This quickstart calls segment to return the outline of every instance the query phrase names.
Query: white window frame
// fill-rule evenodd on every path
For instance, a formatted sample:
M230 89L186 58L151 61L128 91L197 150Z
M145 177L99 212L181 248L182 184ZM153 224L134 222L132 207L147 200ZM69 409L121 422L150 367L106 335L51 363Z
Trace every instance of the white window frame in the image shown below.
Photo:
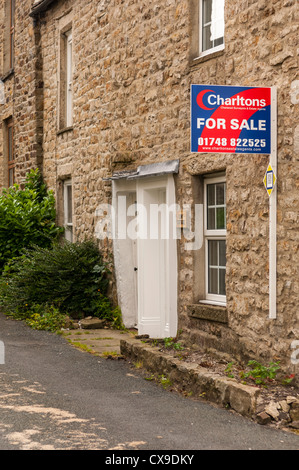
M72 181L73 180L69 179L64 181L64 192L63 190L64 196L64 217L65 237L67 241L73 242L73 196L72 194L71 203L71 213L72 215L71 222L68 217L69 211L68 186L72 188Z
M209 184L226 183L225 176L219 176L217 177L206 177L204 181L204 232L205 254L205 298L204 302L219 305L226 305L226 295L221 295L209 292L209 259L208 244L210 240L220 241L221 240L226 240L226 236L227 234L226 229L208 229L207 220L207 187ZM225 209L226 207L226 200L225 202Z
M72 30L70 30L65 33L66 41L66 127L71 127L73 123L73 71L72 48Z
M223 38L223 43L217 46L213 47L209 49L203 50L203 30L204 26L203 21L203 1L205 0L198 0L199 2L199 57L202 57L210 54L216 52L224 50L224 35ZM223 11L223 23L224 21L224 9Z

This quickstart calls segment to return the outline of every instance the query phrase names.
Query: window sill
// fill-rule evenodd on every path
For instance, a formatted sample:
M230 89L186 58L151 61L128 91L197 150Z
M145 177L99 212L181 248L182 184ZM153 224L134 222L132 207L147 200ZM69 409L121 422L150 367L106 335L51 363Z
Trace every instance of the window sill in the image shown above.
M1 81L3 82L8 79L12 76L14 75L14 70L13 68L8 71L1 77Z
M191 59L190 64L191 67L195 67L200 64L212 59L223 55L224 53L224 48L215 51L211 50L211 52L201 53L203 54L199 56Z
M200 299L199 304L219 306L226 307L226 302L224 301L208 300L201 300Z
M71 127L66 127L58 131L57 130L57 135L59 135L63 134L67 132L73 131L73 126L69 126Z
M209 301L202 301L198 304L193 304L188 306L188 314L190 318L199 319L217 322L224 323L228 323L227 310L225 305L221 304L217 305L214 302L213 304L207 303Z

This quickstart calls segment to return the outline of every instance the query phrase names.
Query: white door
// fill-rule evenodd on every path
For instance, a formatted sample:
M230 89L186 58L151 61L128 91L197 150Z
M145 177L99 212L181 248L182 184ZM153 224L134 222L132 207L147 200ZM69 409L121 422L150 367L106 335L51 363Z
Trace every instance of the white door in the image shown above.
M153 338L175 337L177 333L177 249L176 238L173 233L173 213L169 214L167 208L175 205L175 192L173 174L164 177L146 178L141 178L134 181L117 181L113 183L113 205L115 209L116 229L117 236L114 242L114 255L117 287L119 304L122 312L123 322L126 327L133 327L137 325L139 334L146 334Z
M172 225L173 221L168 209L175 201L173 176L171 175L165 178L141 179L137 181L137 195L138 209L139 234L137 250L138 266L138 330L140 334L147 334L153 338L160 338L177 335L177 262L176 241L172 233Z

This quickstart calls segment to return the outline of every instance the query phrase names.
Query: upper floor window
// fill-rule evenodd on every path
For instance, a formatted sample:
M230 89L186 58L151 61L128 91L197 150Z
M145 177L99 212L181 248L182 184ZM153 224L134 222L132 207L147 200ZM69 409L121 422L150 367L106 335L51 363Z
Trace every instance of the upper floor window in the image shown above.
M59 129L62 130L71 127L73 124L73 53L72 30L70 29L61 34L60 61L60 86L59 121Z
M10 12L10 65L10 69L12 69L14 65L14 22L15 4L15 0L10 0L10 6L9 4Z
M3 48L3 73L5 74L9 72L13 69L14 65L14 43L15 21L15 0L5 0L5 20L4 25Z
M72 118L73 98L72 85L73 87L72 80L73 75L72 66L72 32L71 30L65 34L66 38L65 40L66 42L66 84L65 82L66 90L66 127L71 127L73 122Z
M200 4L199 13L199 55L206 55L206 53L215 52L224 48L224 0L199 0Z

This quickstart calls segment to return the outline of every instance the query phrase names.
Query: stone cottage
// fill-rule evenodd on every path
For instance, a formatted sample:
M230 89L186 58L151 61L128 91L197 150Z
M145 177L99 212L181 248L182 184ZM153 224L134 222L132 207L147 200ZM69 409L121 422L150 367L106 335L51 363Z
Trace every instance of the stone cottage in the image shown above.
M47 183L56 193L58 222L66 227L66 238L71 241L95 235L103 250L114 255L115 298L121 309L125 325L156 338L180 335L205 348L238 358L254 358L261 361L280 360L286 369L293 373L298 369L299 345L299 234L298 227L299 205L299 71L298 67L299 9L297 0L126 0L1 0L1 108L0 183L2 187L21 182L29 168L39 167ZM235 111L244 105L257 105L253 97L233 102L222 96L221 91L233 92L236 86L252 92L262 88L271 92L271 103L260 99L258 110L265 119L236 121L239 132L243 129L263 131L267 119L271 119L271 151L263 152L264 139L240 139L243 150L227 149L221 139L214 148L203 146L210 142L203 134L195 138L198 149L191 149L191 128L224 131L225 120L195 118L191 112L191 88L200 84L204 93L195 95L197 111L208 110L220 116L225 107ZM270 162L274 171L266 173Z

